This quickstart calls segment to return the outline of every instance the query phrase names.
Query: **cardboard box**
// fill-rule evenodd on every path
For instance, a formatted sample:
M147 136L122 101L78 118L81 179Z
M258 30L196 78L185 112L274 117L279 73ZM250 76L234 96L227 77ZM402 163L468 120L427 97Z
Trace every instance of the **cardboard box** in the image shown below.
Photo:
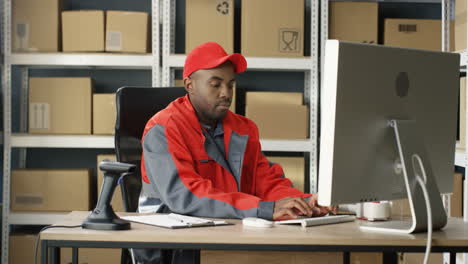
M350 255L350 263L353 264L379 264L383 263L383 253L377 252L351 252Z
M235 10L234 5L234 0L186 0L186 26L185 37L186 41L185 46L185 50L187 54L194 48L199 45L206 42L211 41L217 42L225 49L227 53L233 53L234 49L234 14Z
M98 155L97 158L97 190L96 188L97 193L97 197L99 197L101 191L101 187L103 182L103 173L99 168L99 163L105 160L113 161L117 160L115 155L109 154ZM115 188L114 194L111 201L111 204L115 212L125 212L125 211L122 198L122 194L120 185L117 185L116 190Z
M329 2L329 39L335 39L373 44L377 44L378 40L378 2Z
M281 103L277 98L281 97L281 94L287 100L298 97L288 93L267 93L255 94L258 92L246 92L246 116L254 122L258 127L261 139L306 139L308 136L308 129L309 125L308 118L309 111L307 106L299 104ZM259 101L255 100L260 97ZM275 94L271 97L269 96Z
M398 200L395 200L391 201L391 217L395 219L399 219L409 217L411 217L411 211L408 199L402 199Z
M455 51L459 51L463 50L467 48L467 19L468 13L467 4L467 0L455 0L455 27L454 31L455 37L455 45L454 49Z
M283 170L285 177L291 180L295 188L303 192L304 192L305 180L305 162L303 157L275 157L269 156L267 158L270 162L280 164Z
M430 50L441 51L442 47L441 24L441 20L415 19L385 19L384 42L385 45L405 48L409 48ZM454 38L450 40L451 46L451 50L453 50L454 44ZM451 36L453 37L453 24L451 27Z
M116 105L115 92L110 94L93 94L93 134L103 134L112 135L115 133L116 111Z
M17 264L34 263L34 257L35 253L34 251L35 247L35 243L37 236L36 234L12 234L9 238L9 262L7 263L13 264ZM39 242L38 254L36 259L36 263L40 263L40 244Z
M85 211L90 210L90 171L86 169L21 169L12 171L11 184L11 209L14 211L71 211L76 210Z
M240 263L245 264L261 264L282 263L295 264L310 263L312 259L314 263L331 263L336 264L343 263L343 254L340 252L292 252L270 251L238 251L202 250L200 254L200 262L203 264L236 264Z
M184 81L181 79L176 79L174 82L174 86L177 87L184 87L185 85L184 86Z
M462 217L463 207L462 209L463 193L463 179L461 174L455 172L453 182L453 192L451 196L451 213L450 217ZM408 199L401 199L399 200L395 200L391 201L391 214L392 218L397 219L411 217L411 211Z
M418 264L423 263L424 257L424 253L403 253L403 263L406 264ZM428 264L439 264L444 263L443 258L443 253L431 253L428 260Z
M244 56L261 57L299 57L304 56L303 46L304 40L304 0L291 0L287 1L281 0L242 0L241 28L241 51Z
M41 77L37 78L30 78L29 101L29 132L37 134L91 134L91 115L92 83L90 78L46 78Z
M460 77L460 87L459 108L459 136L458 145L457 149L464 151L466 147L466 77L462 77L461 79Z
M148 36L149 32L148 27L149 24L148 13L144 12L114 11L106 11L106 46L105 50L110 52L148 53Z
M121 264L121 255L122 249L106 248L79 248L79 255L78 264L100 264L104 263L109 264ZM60 248L60 264L72 264L72 248Z
M60 13L62 4L60 0L45 0L41 1L19 0L11 1L12 7L12 52L55 52L60 51Z
M246 105L269 105L273 104L284 105L303 105L303 94L295 92L247 92L246 99Z
M104 51L104 11L98 10L81 10L79 11L66 11L62 12L62 43L64 52L99 52Z
M450 207L450 213L451 211L450 217L463 217L463 178L462 174L458 173L454 173L453 188L453 192L451 196Z

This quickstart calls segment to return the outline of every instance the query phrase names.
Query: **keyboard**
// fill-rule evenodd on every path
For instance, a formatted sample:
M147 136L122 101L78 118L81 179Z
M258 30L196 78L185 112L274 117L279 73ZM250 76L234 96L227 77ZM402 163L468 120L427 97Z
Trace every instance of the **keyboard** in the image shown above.
M353 215L333 215L331 216L314 217L310 218L303 218L287 220L277 221L273 222L277 225L288 224L301 224L302 227L316 226L319 225L334 224L346 222L350 222L355 220L355 216Z

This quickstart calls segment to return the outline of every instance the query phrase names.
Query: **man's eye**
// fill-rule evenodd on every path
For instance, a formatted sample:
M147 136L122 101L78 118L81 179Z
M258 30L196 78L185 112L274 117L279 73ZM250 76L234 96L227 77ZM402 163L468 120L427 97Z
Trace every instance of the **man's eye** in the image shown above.
M221 86L221 84L217 83L216 84L212 84L213 87L216 88L220 88Z

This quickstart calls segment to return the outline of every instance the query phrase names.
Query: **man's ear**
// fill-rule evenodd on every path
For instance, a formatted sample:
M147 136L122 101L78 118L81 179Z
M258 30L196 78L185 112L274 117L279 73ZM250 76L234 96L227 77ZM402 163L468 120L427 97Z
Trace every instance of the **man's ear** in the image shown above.
M193 93L193 80L188 77L187 78L183 78L185 79L183 80L185 89L189 95L190 94Z

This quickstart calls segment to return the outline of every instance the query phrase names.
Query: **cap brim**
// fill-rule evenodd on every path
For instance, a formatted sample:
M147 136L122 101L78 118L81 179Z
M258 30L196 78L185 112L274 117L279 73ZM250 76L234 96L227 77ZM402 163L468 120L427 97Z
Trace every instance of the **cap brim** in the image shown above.
M247 67L247 62L245 58L242 54L237 53L233 53L233 54L228 55L218 59L218 60L214 61L208 65L204 65L206 66L202 68L205 69L209 69L217 67L229 60L233 63L235 72L236 74L241 73L245 71Z

